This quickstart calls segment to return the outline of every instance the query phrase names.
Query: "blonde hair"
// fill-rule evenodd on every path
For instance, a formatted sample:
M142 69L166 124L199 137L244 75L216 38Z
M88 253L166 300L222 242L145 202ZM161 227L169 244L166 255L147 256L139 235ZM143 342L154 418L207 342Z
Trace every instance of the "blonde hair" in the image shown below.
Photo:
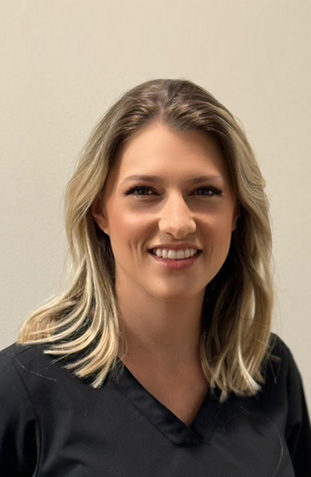
M46 352L67 359L66 364L78 377L91 379L93 387L100 387L108 373L118 361L120 330L114 288L114 260L108 237L96 225L91 214L92 204L103 191L107 177L120 147L139 129L155 120L179 131L194 129L211 134L217 139L226 161L239 209L239 216L228 256L221 270L207 287L202 319L201 350L202 366L211 387L218 387L221 391L221 399L225 399L231 391L239 395L254 395L264 381L262 374L262 364L269 348L270 330L272 310L272 281L270 268L271 236L267 198L264 191L264 182L252 150L243 131L231 113L205 90L189 81L159 79L143 83L122 96L108 111L93 132L83 152L77 169L68 185L66 200L66 225L73 266L75 272L71 284L63 294L31 316L21 328L19 343L48 343Z

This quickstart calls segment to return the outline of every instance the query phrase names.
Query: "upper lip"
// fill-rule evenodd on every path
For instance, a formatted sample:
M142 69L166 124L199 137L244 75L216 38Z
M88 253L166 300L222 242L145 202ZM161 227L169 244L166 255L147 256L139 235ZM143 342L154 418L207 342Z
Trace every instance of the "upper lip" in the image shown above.
M177 250L194 249L200 251L201 249L200 247L194 244L184 243L180 244L166 243L164 244L159 244L152 247L148 250L163 249Z

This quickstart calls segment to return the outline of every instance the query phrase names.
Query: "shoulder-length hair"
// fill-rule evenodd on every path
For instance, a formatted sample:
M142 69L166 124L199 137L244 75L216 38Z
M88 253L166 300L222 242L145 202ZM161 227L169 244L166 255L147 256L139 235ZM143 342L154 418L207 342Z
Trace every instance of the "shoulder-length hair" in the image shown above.
M66 226L74 272L71 284L63 294L31 316L21 328L19 343L47 343L47 353L68 359L65 365L81 378L88 378L95 388L100 387L108 374L118 361L119 344L121 335L114 286L114 260L108 236L97 227L90 211L94 202L102 193L110 170L121 146L139 129L156 121L181 132L192 129L199 130L215 137L220 145L226 162L239 211L239 215L227 259L216 277L207 287L202 319L201 348L202 367L211 387L220 389L222 401L232 392L241 395L254 395L264 381L262 366L269 347L270 329L272 310L272 280L270 267L271 239L268 204L264 189L264 181L251 148L243 130L231 113L210 94L202 88L189 81L179 80L157 79L143 83L123 95L108 111L95 128L83 152L76 171L68 185L66 200Z

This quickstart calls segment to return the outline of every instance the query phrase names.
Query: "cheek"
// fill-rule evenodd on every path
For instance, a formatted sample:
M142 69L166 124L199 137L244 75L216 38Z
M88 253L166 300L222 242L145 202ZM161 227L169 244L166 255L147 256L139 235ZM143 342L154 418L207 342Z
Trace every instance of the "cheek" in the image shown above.
M231 221L225 221L219 228L218 233L218 237L219 245L225 247L229 248L231 243L233 228L233 222Z
M207 247L211 247L211 249L220 259L224 259L226 257L230 247L232 236L232 217L221 217L217 216L219 217L210 218L209 222L205 224L205 235L206 243Z
M134 249L136 245L144 241L149 237L148 232L148 225L141 218L138 214L124 213L120 213L120 208L113 216L118 218L109 222L109 234L112 248L114 254L118 254L118 250L128 248Z
M230 239L235 223L233 219L233 214L211 214L208 218L204 220L204 228L209 237L216 239L218 238L223 240L229 237Z

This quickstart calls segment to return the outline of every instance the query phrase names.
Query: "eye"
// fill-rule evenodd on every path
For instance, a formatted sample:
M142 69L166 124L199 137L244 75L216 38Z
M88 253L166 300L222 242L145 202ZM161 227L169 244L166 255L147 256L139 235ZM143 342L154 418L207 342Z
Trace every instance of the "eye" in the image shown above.
M193 193L195 195L210 197L216 196L220 196L222 195L222 191L218 188L210 186L206 187L201 187L195 190Z
M149 196L154 195L156 194L154 190L151 188L147 186L135 186L128 190L126 194L127 195L140 196L138 197L145 196Z

